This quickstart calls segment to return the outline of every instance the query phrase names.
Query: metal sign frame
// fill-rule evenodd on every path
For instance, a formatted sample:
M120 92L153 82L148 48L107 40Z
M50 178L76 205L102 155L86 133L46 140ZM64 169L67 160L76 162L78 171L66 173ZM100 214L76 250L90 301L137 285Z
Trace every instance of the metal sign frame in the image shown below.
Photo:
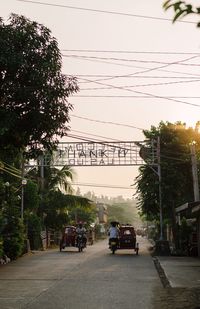
M110 142L104 141L102 142L65 142L59 143L57 149L53 154L48 156L47 153L44 157L44 166L52 165L55 166L64 166L64 165L81 167L86 166L134 166L142 165L148 162L148 164L153 166L157 165L157 149L154 143L150 143L149 141L135 142L137 141L120 141Z

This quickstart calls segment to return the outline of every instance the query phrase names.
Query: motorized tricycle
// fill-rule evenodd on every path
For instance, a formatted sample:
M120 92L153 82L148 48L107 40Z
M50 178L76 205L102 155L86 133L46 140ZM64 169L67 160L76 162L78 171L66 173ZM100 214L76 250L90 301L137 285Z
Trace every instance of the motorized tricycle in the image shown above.
M77 230L75 226L67 226L63 229L62 236L62 237L60 241L60 252L66 248L67 247L74 247L78 248L78 252L82 252L83 250L86 246L86 237L83 236L85 235L77 234L76 230Z
M138 255L139 249L139 245L136 240L136 234L135 230L133 226L128 224L120 224L118 225L119 231L119 235L118 239L110 239L110 248L113 254L114 254L116 250L127 249L131 249L135 250L136 255Z
M61 251L67 247L77 247L76 244L76 227L74 226L68 226L64 227L64 228L62 232L62 237L60 241L60 251Z

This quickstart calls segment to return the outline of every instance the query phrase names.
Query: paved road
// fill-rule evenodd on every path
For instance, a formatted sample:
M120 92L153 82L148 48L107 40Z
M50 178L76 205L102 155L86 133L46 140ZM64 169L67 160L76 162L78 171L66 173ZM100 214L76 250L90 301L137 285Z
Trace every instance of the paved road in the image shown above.
M0 308L3 309L42 309L102 309L123 308L127 309L131 308L154 309L154 300L156 291L163 289L152 259L147 250L147 241L141 238L140 245L140 252L139 257L135 255L132 250L118 251L116 255L112 255L107 248L107 241L99 242L92 246L88 246L84 253L78 253L76 249L72 248L66 252L60 252L53 250L26 256L15 261L0 268Z
M164 288L159 277L152 258L146 248L150 245L146 239L139 239L140 247L139 257L130 250L124 251L118 251L116 255L112 255L107 248L107 241L99 242L92 246L88 246L84 253L78 253L75 247L61 253L57 250L51 250L44 252L38 252L34 254L25 256L9 264L0 266L0 309L114 309L137 309L200 309L200 291L199 286L195 286L179 284L184 278L180 277L180 269L187 268L187 278L189 275L188 264L178 262L178 258L160 258L161 263L169 277L172 287ZM192 278L196 278L197 274L193 274ZM198 270L193 261L192 265Z

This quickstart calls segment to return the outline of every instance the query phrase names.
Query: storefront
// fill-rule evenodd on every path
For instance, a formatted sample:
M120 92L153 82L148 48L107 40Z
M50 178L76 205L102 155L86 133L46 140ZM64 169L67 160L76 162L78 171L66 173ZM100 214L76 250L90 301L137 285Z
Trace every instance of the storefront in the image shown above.
M195 201L197 202L189 202L182 205L176 208L176 212L177 222L180 226L181 218L185 217L189 225L191 225L192 229L191 235L190 236L189 234L191 255L196 255L200 256L200 201Z

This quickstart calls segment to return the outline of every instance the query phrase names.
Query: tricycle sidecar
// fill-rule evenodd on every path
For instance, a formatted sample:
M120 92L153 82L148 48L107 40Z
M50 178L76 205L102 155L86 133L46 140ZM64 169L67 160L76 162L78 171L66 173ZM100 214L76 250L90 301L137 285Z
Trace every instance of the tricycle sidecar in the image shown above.
M120 225L119 228L119 241L117 250L118 249L134 249L136 253L137 256L139 251L139 246L137 242L136 241L136 233L134 228L132 225L126 224L128 225Z
M76 247L76 227L74 226L67 226L63 229L62 236L62 237L60 241L60 251L61 251L67 247Z

